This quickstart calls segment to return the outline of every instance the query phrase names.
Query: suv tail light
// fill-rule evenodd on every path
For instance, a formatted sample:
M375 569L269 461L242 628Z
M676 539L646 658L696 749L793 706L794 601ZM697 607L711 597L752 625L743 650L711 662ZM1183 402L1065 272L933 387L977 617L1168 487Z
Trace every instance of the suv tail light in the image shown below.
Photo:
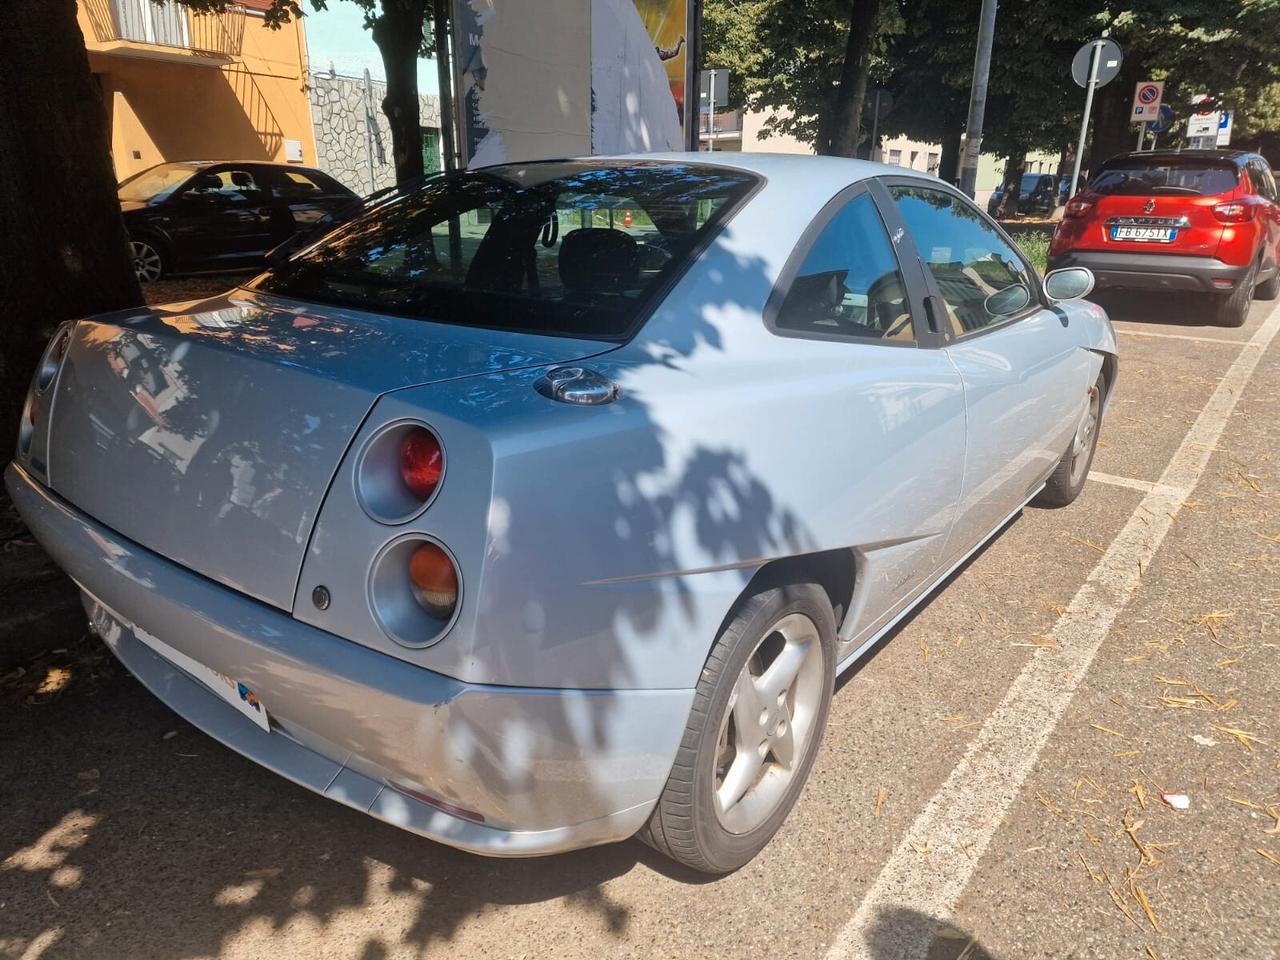
M1232 224L1250 222L1253 218L1253 205L1237 201L1216 204L1212 209L1213 214L1220 222Z
M1093 205L1091 201L1077 197L1068 202L1065 209L1065 217L1082 217L1086 215Z

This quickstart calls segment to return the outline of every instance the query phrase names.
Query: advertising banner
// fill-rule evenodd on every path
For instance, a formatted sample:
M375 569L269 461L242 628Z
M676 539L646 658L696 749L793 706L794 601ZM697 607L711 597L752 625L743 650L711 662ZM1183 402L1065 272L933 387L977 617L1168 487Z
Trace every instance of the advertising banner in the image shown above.
M464 166L477 167L513 161L586 155L683 150L687 68L690 45L688 14L690 0L558 0L553 5L512 0L455 0L453 7L453 66L459 128L459 148Z

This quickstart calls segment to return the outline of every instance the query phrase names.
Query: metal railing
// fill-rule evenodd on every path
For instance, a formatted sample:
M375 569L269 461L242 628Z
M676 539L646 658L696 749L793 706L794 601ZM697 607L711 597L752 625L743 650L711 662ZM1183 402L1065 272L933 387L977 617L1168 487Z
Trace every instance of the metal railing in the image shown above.
M81 0L85 5L96 39L100 42L129 41L162 47L185 49L199 54L232 58L240 55L245 23L245 9L241 6L231 6L219 13L193 13L173 2L154 3L150 0Z

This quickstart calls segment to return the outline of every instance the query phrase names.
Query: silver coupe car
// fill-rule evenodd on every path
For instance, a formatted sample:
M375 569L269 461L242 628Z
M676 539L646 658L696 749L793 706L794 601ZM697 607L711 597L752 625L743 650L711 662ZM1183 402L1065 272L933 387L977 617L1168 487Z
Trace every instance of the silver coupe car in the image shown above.
M659 850L702 872L730 872L762 850L797 800L821 742L836 679L1028 502L1064 506L1082 491L1117 368L1115 336L1104 310L1080 299L1093 283L1086 269L1058 270L1042 279L1001 229L956 189L925 175L847 159L718 153L519 163L449 175L374 209L233 292L208 300L115 312L60 326L35 374L6 487L35 536L81 588L93 627L140 682L201 730L298 784L423 836L476 853L525 857L640 836Z

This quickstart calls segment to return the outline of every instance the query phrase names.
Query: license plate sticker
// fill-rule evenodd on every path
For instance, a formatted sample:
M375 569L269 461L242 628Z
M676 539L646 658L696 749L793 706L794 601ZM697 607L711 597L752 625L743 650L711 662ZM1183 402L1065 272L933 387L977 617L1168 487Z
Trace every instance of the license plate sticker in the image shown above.
M266 708L256 694L247 684L229 677L202 664L135 625L131 628L138 639L162 657L180 668L201 682L222 699L265 731L270 732L270 725Z
M1177 230L1173 228L1129 226L1113 226L1111 230L1111 240L1146 242L1171 242L1176 238Z

